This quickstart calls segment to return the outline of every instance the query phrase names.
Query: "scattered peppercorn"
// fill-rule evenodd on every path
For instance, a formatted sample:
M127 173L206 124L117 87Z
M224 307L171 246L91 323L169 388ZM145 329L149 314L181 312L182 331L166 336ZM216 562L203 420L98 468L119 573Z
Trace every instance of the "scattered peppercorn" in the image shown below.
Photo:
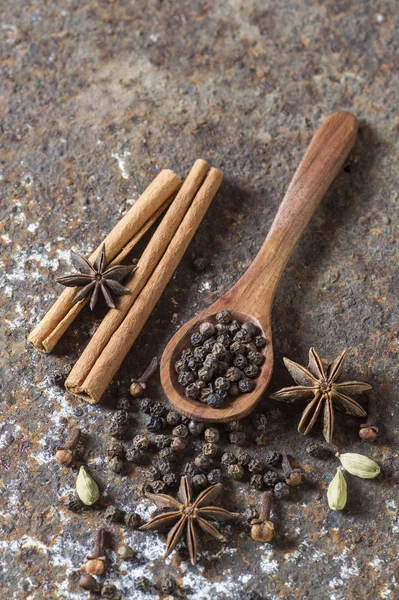
M272 466L277 466L280 462L282 458L281 454L275 451L271 451L264 454L263 457L265 463Z
M125 454L125 446L121 443L117 441L113 440L108 443L107 448L107 454L109 458L117 457L122 459Z
M187 462L183 468L182 474L187 476L191 478L193 478L195 475L200 474L200 471L196 466L194 462Z
M216 444L209 442L202 447L202 453L205 455L203 456L212 457L216 456L218 448L217 448Z
M84 505L83 504L77 495L74 491L68 494L64 501L64 505L65 505L67 509L73 512L78 512L83 509Z
M165 420L161 417L156 417L150 416L147 421L146 425L149 432L157 433L163 429L165 425Z
M108 467L114 472L118 474L122 473L124 469L124 463L122 459L118 457L114 457L110 458L108 462Z
M237 463L237 459L235 455L233 453L227 452L223 454L221 458L221 464L226 467L227 467L230 465Z
M208 482L210 485L214 485L221 482L222 480L222 473L220 469L214 469L209 472L207 476Z
M251 457L248 453L243 450L239 450L236 455L238 463L243 466L247 466L251 459Z
M166 416L166 420L169 425L173 427L181 423L181 416L175 411L173 410L168 412Z
M157 480L153 482L151 482L151 486L154 493L157 494L163 493L166 487L166 485L165 481L161 480Z
M163 476L163 480L165 484L169 487L176 485L178 481L177 475L175 473L169 472L170 473L165 473Z
M198 491L204 489L208 486L208 480L206 475L201 473L196 475L191 478L191 482L195 490Z
M238 431L241 430L242 426L240 422L241 421L235 420L233 421L231 421L224 424L224 429L228 432Z
M142 519L139 514L133 511L130 511L125 514L124 519L125 524L130 527L134 529L138 529L141 525L142 523Z
M130 400L127 396L121 396L117 398L116 403L116 408L120 410L128 411L131 407Z
M124 544L123 544L118 547L116 552L119 558L123 560L127 560L134 557L135 556L135 552L131 546Z
M281 499L288 499L290 496L290 487L284 482L278 482L274 487L274 492L275 496Z
M242 445L244 444L246 440L246 436L245 432L241 431L234 431L229 434L229 437L230 443L237 445Z
M306 452L312 456L316 458L324 459L328 457L329 456L329 452L327 448L323 445L317 442L312 442L306 446Z
M248 469L251 473L255 473L257 474L261 473L263 469L263 465L262 464L257 458L253 458L248 464Z
M176 591L177 585L176 581L173 577L169 576L167 576L161 581L160 585L160 589L161 593L167 595L171 595Z
M172 451L178 453L184 452L187 446L187 440L183 438L178 437L174 437L172 441L171 446Z
M187 438L189 433L188 429L185 425L182 424L177 426L172 430L173 437L174 436L182 438Z
M203 471L208 471L214 464L214 462L211 457L207 456L203 454L199 454L194 460L194 463L197 468Z
M218 429L214 427L210 427L205 430L204 435L205 440L209 442L216 443L218 442L220 438L220 434Z
M168 437L168 446L161 449L158 455L161 460L163 460L171 462L175 459L175 455L171 447L169 447L170 445L171 441Z
M135 581L135 585L136 589L140 591L145 592L149 591L151 584L150 580L147 577L143 576L139 576Z
M101 589L101 595L103 598L110 599L114 599L117 592L117 589L115 585L110 583L104 583Z
M250 524L253 519L255 519L259 518L259 514L258 510L254 507L249 507L244 511L243 516L244 520L246 521Z
M241 465L237 464L232 464L227 467L227 475L233 479L238 480L242 479L244 475L244 469Z
M104 513L104 520L108 522L123 522L125 515L125 511L116 507L112 505L108 506Z
M267 471L263 476L264 484L267 486L273 486L277 483L279 482L279 477L276 472L271 471Z
M205 423L196 421L191 419L188 425L188 429L191 435L198 437L204 432L205 427Z
M166 435L162 434L158 434L155 438L154 442L157 448L160 449L164 449L169 447L171 443L171 438ZM147 448L149 442L148 438L146 438L147 440ZM133 438L133 446L134 444L134 440L137 438ZM142 436L138 436L136 437L140 437Z
M152 407L154 403L151 399L146 397L147 398L142 398L140 401L140 411L146 414L150 414L151 410Z
M261 490L263 486L263 479L262 475L258 474L253 474L250 480L250 486L257 490Z
M140 464L144 461L145 457L145 453L143 451L134 449L135 448L131 448L126 451L126 461L131 462L135 464Z

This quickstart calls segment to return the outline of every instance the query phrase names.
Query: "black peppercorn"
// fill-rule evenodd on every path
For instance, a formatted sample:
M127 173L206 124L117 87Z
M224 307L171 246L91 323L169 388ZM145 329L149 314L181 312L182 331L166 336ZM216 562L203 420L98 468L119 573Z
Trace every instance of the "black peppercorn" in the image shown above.
M128 412L124 410L117 410L113 415L111 421L112 419L112 422L122 426L128 426L130 418Z
M261 490L263 486L263 479L262 475L258 474L253 474L250 480L250 486L257 490Z
M235 455L233 453L227 452L223 454L221 458L221 464L226 467L230 465L235 464L237 463L237 459Z
M182 424L177 426L172 430L173 437L174 436L182 438L187 438L189 433L187 426L186 426Z
M147 421L147 427L148 431L155 433L156 433L162 430L165 424L165 420L161 417L154 417L150 416Z
M222 310L217 312L216 316L216 320L217 322L222 324L227 325L231 322L232 318L231 312L227 310Z
M130 511L125 514L124 519L125 524L130 527L134 529L138 529L141 525L142 523L142 519L139 514L133 511Z
M135 581L135 585L136 589L143 592L148 592L146 591L150 590L151 584L150 580L147 577L143 576L139 576Z
M164 449L169 447L171 443L171 438L166 435L162 434L159 434L155 437L154 442L155 444L158 449Z
M195 382L194 382L185 387L185 396L189 398L195 400L199 399L200 395L201 395L201 391Z
M306 446L306 452L312 456L316 458L326 458L329 454L328 449L324 446L321 444L316 442L312 442Z
M177 425L181 422L181 418L180 414L175 411L172 410L167 413L166 420L169 425L173 427Z
M259 518L259 514L258 510L254 507L249 507L244 511L243 516L244 520L251 524L252 520L257 519Z
M241 342L237 341L235 341L230 345L229 350L233 355L242 355L244 354L246 350L245 346L246 345Z
M122 459L118 457L114 457L110 458L108 462L108 467L114 472L118 474L122 473L124 469L124 463Z
M255 415L255 425L257 430L263 431L267 429L268 420L266 416L264 414L260 413Z
M172 472L168 472L170 473L165 473L162 478L165 484L169 487L173 486L177 484L178 479L176 474Z
M169 461L164 459L160 459L156 461L156 466L158 470L162 475L164 474L173 472L173 470L172 463Z
M160 451L158 455L161 461L162 460L166 460L170 462L174 460L175 459L175 455L171 447L165 447L160 450ZM168 442L170 443L171 441L168 437Z
M226 333L221 333L221 334L217 336L217 343L219 343L223 345L223 346L227 348L231 343L232 340L231 340L230 336Z
M135 464L140 464L144 461L145 457L145 453L143 451L134 449L135 448L131 448L126 451L126 461L131 462Z
M215 331L215 326L210 322L204 322L200 324L199 330L202 336L206 339L208 339L214 335Z
M248 355L251 352L257 352L257 348L255 344L251 341L246 344L245 345L246 354Z
M264 357L260 352L254 351L249 351L247 355L247 358L249 363L254 365L259 366L264 362Z
M205 382L209 382L213 378L214 372L214 367L205 366L198 370L198 378L203 381Z
M229 324L228 329L230 335L234 337L234 336L241 328L240 324L237 320L234 320Z
M260 431L258 435L255 437L255 443L259 446L266 446L269 442L269 437L266 431Z
M207 403L207 400L208 396L214 392L212 384L208 387L206 387L201 390L200 402Z
M264 483L266 486L274 486L279 481L279 477L276 472L271 471L267 471L264 475L263 477Z
M218 442L220 438L220 434L218 429L214 427L210 427L205 430L204 434L204 438L209 442L216 443Z
M187 368L195 373L202 365L202 359L198 357L194 356L193 356L187 359Z
M213 346L212 351L212 355L219 360L223 360L226 355L226 350L225 346L218 342L216 342Z
M120 425L119 423L111 422L109 426L108 430L111 436L117 439L126 439L128 436L128 427L124 425Z
M214 461L210 457L203 454L200 454L195 458L194 462L195 466L202 471L207 471L211 469L214 465Z
M152 465L144 472L144 476L146 480L150 482L154 482L155 480L159 479L160 475L159 469Z
M241 431L237 431L230 433L229 438L231 444L240 445L244 444L246 440L246 436L245 432Z
M202 447L202 452L205 456L209 457L213 457L216 456L218 448L217 448L216 444L209 442Z
M192 477L191 482L194 488L194 490L198 491L206 488L208 484L207 476L204 474L200 473Z
M248 362L246 358L246 357L241 354L238 354L234 357L233 362L234 366L241 370L243 370L248 366Z
M203 343L203 349L207 352L211 352L212 349L214 344L216 343L216 338L217 337L213 336L209 338Z
M195 379L195 374L190 371L184 371L179 374L178 379L179 384L183 386L183 387L187 387L189 384L193 383Z
M128 411L131 407L130 400L128 396L121 396L117 398L116 403L116 408L120 410Z
M74 491L68 494L64 501L64 505L65 505L67 509L73 512L78 512L83 509L83 504L77 495Z
M254 342L257 348L263 348L266 344L266 339L262 336L257 336L254 338Z
M185 359L180 359L175 362L175 369L176 373L180 374L182 372L187 370L187 363Z
M232 464L234 465L229 465L227 468L227 475L233 479L238 480L242 479L244 475L244 469L241 465L237 464Z
M54 384L59 387L63 388L66 380L67 376L62 370L56 370L53 375L52 379Z
M161 593L167 595L172 595L176 590L177 586L176 582L174 578L170 576L167 576L161 581L160 588Z
M234 341L237 341L245 344L251 341L251 337L248 332L244 329L241 328L240 331L237 332L234 337Z
M172 439L171 450L175 453L177 453L184 452L187 447L187 440L183 438L177 437L176 437Z
M159 494L163 492L164 491L166 487L166 483L162 480L160 480L160 479L150 483L153 491L155 494Z
M215 373L219 368L219 360L211 353L206 356L206 357L204 361L204 367L212 369Z
M226 375L225 376L229 381L234 383L239 381L243 376L243 372L237 367L236 366L232 366L226 371Z
M248 469L251 473L255 473L257 474L261 473L263 469L263 465L262 464L258 459L254 458L248 463Z
M213 408L221 408L224 404L224 400L220 395L216 393L212 393L207 396L207 404Z
M244 370L244 372L245 376L251 379L255 379L258 375L259 373L259 369L256 365L250 364Z
M203 362L205 359L209 351L203 346L199 346L194 349L193 356L199 359Z
M276 451L271 451L266 453L263 457L266 464L273 466L277 466L280 462L282 457L280 453Z
M110 523L113 522L115 523L123 521L125 516L125 511L111 505L112 506L108 506L104 513L104 520Z
M230 396L235 397L239 395L240 393L240 391L237 384L236 383L232 383L229 388L228 393Z
M230 381L225 377L219 377L215 380L214 385L216 390L219 391L226 391L229 389L230 385Z
M191 335L190 339L192 346L197 347L197 346L201 346L204 342L204 337L201 333L197 332L196 332Z
M190 434L196 437L200 436L204 431L205 429L205 423L196 421L194 420L190 420L188 427Z
M110 599L114 599L117 592L117 589L115 585L110 583L104 583L101 589L101 595L103 598Z
M237 460L240 465L245 466L250 462L251 458L251 457L248 453L243 450L239 450L236 454Z
M244 393L248 393L252 391L254 388L254 382L250 379L242 378L238 383L238 387L240 391Z
M167 409L165 405L166 404L164 404L160 402L156 402L151 406L150 411L151 416L153 416L160 417L165 415Z
M147 449L149 444L149 440L147 436L142 434L134 437L132 441L133 448L137 450L145 450Z
M196 475L200 474L200 470L196 466L194 462L187 462L184 467L182 474L191 478L192 478Z
M250 322L246 322L242 324L242 329L243 329L248 332L248 334L252 337L257 335L258 331L258 327L254 324Z
M288 499L290 496L290 486L289 486L284 482L278 482L274 487L274 493L278 498L283 499Z
M222 473L220 469L214 469L209 472L207 476L208 482L210 485L214 485L221 482L222 480Z
M152 406L153 406L154 402L149 398L142 398L140 401L140 411L146 414L150 414Z
M113 440L108 443L107 448L107 454L109 458L117 457L122 459L125 454L125 447L122 443Z
M236 420L232 420L234 421L230 421L224 424L224 430L228 432L237 431L241 430L242 427L240 421Z

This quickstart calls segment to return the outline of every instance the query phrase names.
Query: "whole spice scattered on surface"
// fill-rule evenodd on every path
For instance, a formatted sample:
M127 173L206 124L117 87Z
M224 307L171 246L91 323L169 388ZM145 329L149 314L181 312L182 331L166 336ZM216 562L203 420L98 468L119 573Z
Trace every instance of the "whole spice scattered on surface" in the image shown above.
M202 322L197 330L192 333L190 339L192 347L184 349L180 359L174 364L179 384L184 387L186 396L193 400L206 403L215 408L221 408L229 398L242 393L249 393L255 388L254 380L259 376L260 366L264 360L264 355L258 349L264 346L258 327L251 323L240 323L232 318L232 314L226 310L221 310L216 315L214 323L210 321Z
M379 432L379 429L377 425L377 397L374 393L370 392L368 394L368 414L366 423L361 424L360 428L359 433L360 438L371 443L375 441Z
M76 482L76 491L80 499L84 505L89 506L93 505L98 499L100 495L99 489L97 484L92 478L86 471L84 466L81 466L79 472Z
M294 487L300 485L302 481L302 474L301 470L296 468L292 468L292 466L287 454L283 452L282 459L282 465L284 472L285 481L288 486Z
M86 572L91 575L102 575L105 570L105 550L108 545L109 539L109 535L108 531L101 527L96 534L94 548L92 556L87 556L87 562L85 566Z
M65 466L71 466L76 458L76 449L79 443L81 436L81 431L79 427L73 427L68 434L63 447L57 449L56 456L56 460L60 465Z
M322 408L324 408L323 418L324 422L323 434L327 442L332 442L334 422L333 406L350 415L361 417L367 415L362 406L346 394L357 394L372 389L369 384L355 381L343 382L337 382L342 372L347 350L343 351L332 363L325 366L313 347L312 347L309 352L309 365L308 369L284 357L284 364L292 377L298 385L291 387L285 388L271 395L272 399L288 402L293 402L301 400L311 400L304 412L298 426L298 431L306 435L312 428Z
M116 552L119 558L123 560L127 560L134 557L135 553L131 546L125 544L121 544L117 549L117 552Z
M83 287L75 296L73 302L76 303L90 296L90 308L93 310L97 302L100 290L109 308L115 308L115 304L112 297L112 293L118 296L131 292L120 283L129 276L137 267L129 265L125 266L121 265L113 266L107 269L105 244L103 244L99 253L93 265L84 257L72 251L71 252L71 261L78 273L57 278L57 282L68 287Z
M178 496L178 500L163 494L159 495L147 494L148 498L152 500L159 508L171 509L155 517L139 529L144 530L155 530L172 526L167 537L166 557L171 553L186 532L187 538L186 542L191 562L195 566L197 550L197 535L195 529L195 525L216 539L222 540L223 536L207 519L224 520L237 517L237 513L230 512L222 508L211 505L218 496L222 488L221 484L209 487L200 493L196 500L192 502L192 490L188 479L185 475L181 480Z
M262 496L261 507L259 513L259 517L252 520L251 523L251 536L255 541L266 542L271 542L274 536L275 528L274 523L270 519L272 504L272 492L264 492Z
M83 589L88 591L92 591L96 593L98 593L100 589L100 587L97 581L94 577L89 574L82 574L79 579L79 586Z
M154 375L158 366L158 361L156 357L154 357L147 368L138 379L131 379L130 393L132 396L137 397L142 395L146 389L146 385L148 380Z
M377 477L380 472L380 467L375 461L363 455L355 453L348 453L340 454L336 454L345 470L357 477L367 479L371 479Z
M328 502L330 509L335 510L341 510L345 507L347 500L347 483L344 476L342 471L342 467L338 467L336 474L330 483L328 487L327 496Z

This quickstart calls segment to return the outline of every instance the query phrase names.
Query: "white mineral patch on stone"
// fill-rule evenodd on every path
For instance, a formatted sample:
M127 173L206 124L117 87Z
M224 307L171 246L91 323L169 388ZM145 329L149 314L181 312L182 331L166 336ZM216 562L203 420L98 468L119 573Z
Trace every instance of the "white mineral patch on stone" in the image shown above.
M125 159L132 154L128 151L124 151L122 156L121 154L116 153L112 153L111 156L117 160L119 168L121 172L121 174L124 179L128 179L129 178L129 174L126 170L125 165Z
M32 233L35 233L38 228L40 224L39 222L35 222L37 223L32 223L28 225L27 230Z
M207 281L203 281L205 282L200 282L198 289L199 292L202 293L205 291L210 290L211 288L211 282Z

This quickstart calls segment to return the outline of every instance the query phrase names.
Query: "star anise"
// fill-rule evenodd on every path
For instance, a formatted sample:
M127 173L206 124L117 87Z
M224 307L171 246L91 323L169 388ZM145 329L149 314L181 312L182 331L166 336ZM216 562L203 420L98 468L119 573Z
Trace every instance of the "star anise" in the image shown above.
M185 475L181 480L177 500L168 495L147 493L146 496L150 499L160 508L171 509L154 517L146 524L139 529L144 530L154 530L171 527L167 539L165 558L171 553L186 532L186 541L191 563L195 566L197 549L197 537L196 526L219 541L224 539L218 530L210 523L207 519L224 520L237 517L238 513L233 513L219 507L210 506L218 496L222 487L220 483L209 487L201 492L196 500L192 502L192 489L188 479Z
M116 308L111 294L120 296L131 291L120 283L133 272L137 268L133 265L117 265L107 268L105 245L103 244L99 253L93 265L84 257L72 251L71 252L71 261L78 273L57 278L57 282L68 287L83 287L75 296L73 302L76 303L90 296L90 307L92 311L98 299L99 290L101 291L109 308Z
M324 406L324 420L323 435L329 444L332 440L334 420L333 405L347 414L362 417L367 416L363 407L345 393L356 394L372 389L369 384L355 381L343 382L337 382L342 372L347 350L343 351L338 358L329 364L321 360L313 347L309 352L309 364L308 369L284 357L284 364L292 377L298 385L291 387L285 388L271 395L272 399L289 402L294 402L298 400L311 400L303 413L297 431L306 435L312 428L323 406Z

